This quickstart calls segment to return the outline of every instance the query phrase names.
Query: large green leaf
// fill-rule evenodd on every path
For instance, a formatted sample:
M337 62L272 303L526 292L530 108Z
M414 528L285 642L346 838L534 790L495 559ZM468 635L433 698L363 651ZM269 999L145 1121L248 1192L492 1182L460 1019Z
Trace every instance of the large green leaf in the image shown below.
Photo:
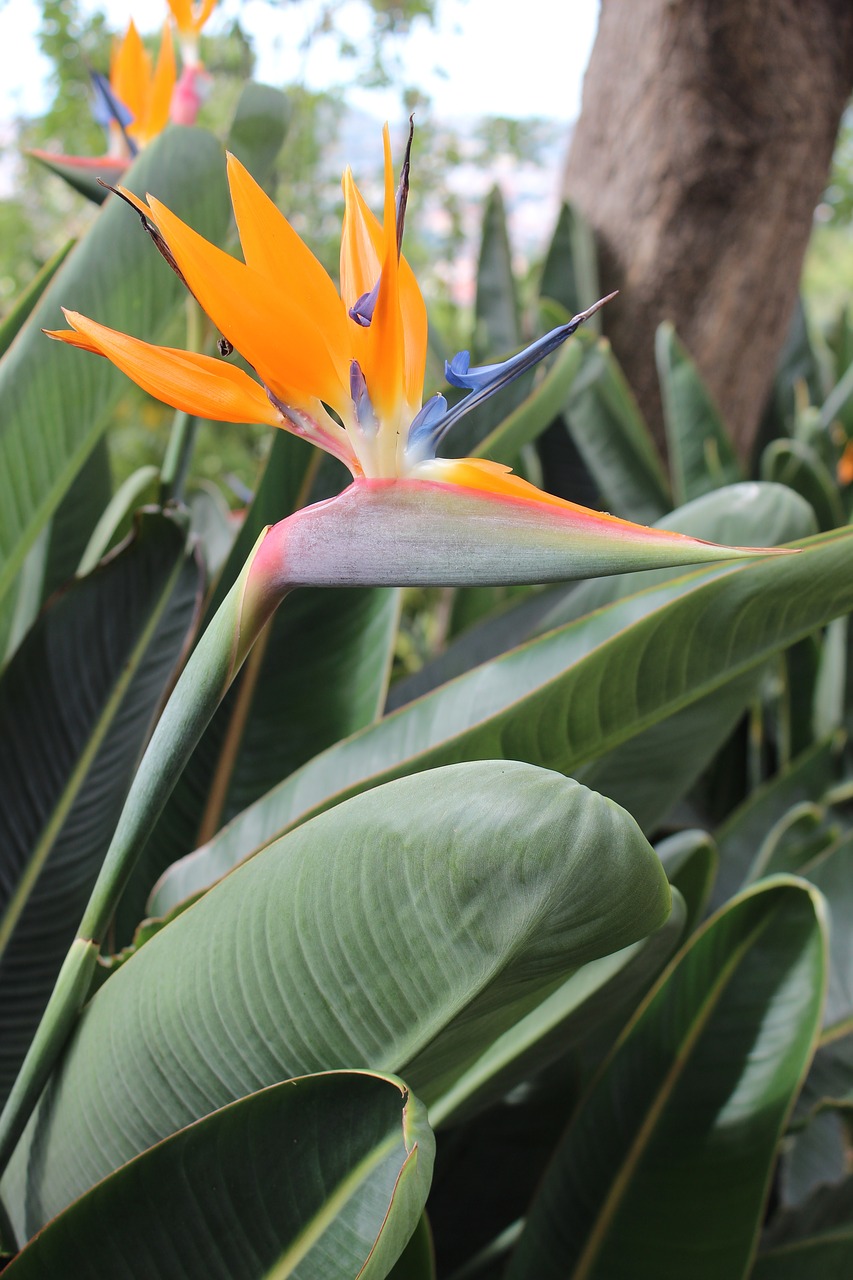
M28 286L16 300L0 325L0 357L4 354L26 321L47 286L74 246L75 240L70 240L55 253L42 267Z
M534 636L578 618L641 589L682 575L683 570L663 569L557 585L535 593L498 615L475 627L414 676L393 687L389 699L389 709L396 708L481 663ZM767 483L743 483L709 493L659 519L655 525L705 540L736 545L780 545L818 532L814 516L806 501L785 487Z
M663 322L657 330L655 348L662 398L674 493L679 504L697 497L712 489L735 483L744 477L731 438L692 359L678 338L671 323Z
M58 505L108 421L113 405L128 386L127 379L109 362L46 339L40 329L62 327L61 305L81 311L110 326L153 340L161 338L183 295L183 288L140 227L138 217L118 199L108 200L88 233L68 256L0 365L0 598L8 591L28 550ZM209 239L221 239L228 224L229 214L222 149L215 139L199 129L171 128L140 156L126 176L126 185L142 193L149 189Z
M583 334L578 336L588 349L584 365L574 385L566 420L573 439L597 485L604 505L618 515L642 523L653 523L672 507L668 484L656 449L630 389L606 339L595 341Z
M830 529L845 523L844 509L834 478L815 450L801 440L780 439L772 441L763 452L760 465L762 479L787 485L805 497L815 511L821 529Z
M543 266L539 286L540 297L551 299L561 305L569 316L580 313L600 296L596 248L592 230L577 208L566 201L561 207L554 233ZM588 321L594 333L600 332L602 316L599 312Z
M40 617L0 680L0 851L0 1093L5 1097L24 1055L75 931L116 823L134 769L169 676L182 652L201 588L200 566L186 551L184 531L172 517L149 512L141 517L137 533L102 566L58 596Z
M226 1106L153 1147L105 1179L58 1217L19 1256L6 1273L17 1280L102 1280L106 1277L146 1280L156 1276L177 1280L253 1280L350 1280L385 1276L417 1224L430 1183L435 1143L422 1107L401 1082L379 1075L337 1072L286 1081Z
M266 178L280 151L290 123L291 105L286 94L272 86L250 82L243 87L228 133L228 147L261 183Z
M824 1036L835 1038L853 1028L853 833L849 833L802 868L800 873L820 890L827 902L830 946L829 953L830 967L826 1007L824 1013ZM849 1087L853 1091L853 1077Z
M79 570L79 566L101 517L111 498L112 486L110 457L106 438L101 436L61 501L51 520L42 588L43 600L70 580Z
M735 893L746 880L751 865L770 828L780 821L789 810L799 803L820 801L835 777L837 745L832 738L808 748L787 767L755 791L731 814L715 835L720 861L718 876L712 894L712 905L719 906Z
M672 886L677 888L685 900L687 916L684 931L689 934L701 918L706 908L717 871L719 860L716 845L706 832L699 830L682 830L660 841L655 847Z
M478 267L475 306L475 335L473 345L474 363L500 352L510 352L522 344L522 337L519 323L518 308L504 204L499 188L494 186L488 196L483 217L481 246Z
M771 1225L750 1275L750 1280L847 1280L853 1269L853 1178L849 1177L838 1185L821 1189L802 1207L780 1215Z
M532 1207L507 1277L569 1277L575 1280L621 1276L659 1280L736 1280L747 1272L760 1227L778 1139L810 1057L819 1026L825 979L825 954L819 897L800 881L779 878L737 899L692 939L650 996L577 1112Z
M4 1200L20 1233L27 1236L68 1202L127 1159L217 1107L282 1078L333 1068L356 1067L396 1072L427 1102L446 1089L480 1052L581 964L640 939L668 918L670 892L658 860L627 813L568 779L512 762L488 762L432 771L365 794L306 824L241 869L151 939L98 990L85 1011L55 1080L49 1087L5 1179Z
M601 1031L603 1026L616 1024L630 1012L678 946L685 928L686 906L677 890L673 895L673 909L667 922L646 938L619 951L584 965L529 1013L496 1039L430 1109L435 1124L454 1123L505 1096L517 1085Z
M759 666L726 683L720 688L629 739L590 764L582 765L573 771L578 780L607 796L629 810L647 834L659 828L678 801L684 797L731 735L760 690L765 668Z
M312 812L385 778L464 759L507 756L567 772L586 764L749 671L777 651L853 606L853 530L816 537L796 556L745 563L731 569L701 570L616 603L482 666L317 757L239 817L202 850L170 869L154 904L159 914L210 883L242 858Z

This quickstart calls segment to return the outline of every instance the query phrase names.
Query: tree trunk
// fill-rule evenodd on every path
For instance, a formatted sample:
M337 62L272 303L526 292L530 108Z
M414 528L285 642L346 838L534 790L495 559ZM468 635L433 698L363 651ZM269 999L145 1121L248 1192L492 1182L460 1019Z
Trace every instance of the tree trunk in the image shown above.
M565 192L594 227L600 247L602 293L618 288L621 296L606 310L605 329L658 441L662 440L661 409L653 352L654 331L661 320L670 319L696 360L744 458L749 453L791 315L814 212L828 175L837 128L853 84L853 3L849 0L601 0L599 30L584 84L583 103L567 163Z

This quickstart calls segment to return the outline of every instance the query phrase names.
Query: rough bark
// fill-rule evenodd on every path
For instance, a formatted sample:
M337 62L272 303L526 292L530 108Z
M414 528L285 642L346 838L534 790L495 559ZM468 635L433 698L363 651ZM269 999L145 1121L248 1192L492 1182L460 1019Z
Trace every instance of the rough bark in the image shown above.
M606 331L659 441L662 437L660 402L653 353L654 331L661 320L669 318L696 359L743 455L749 451L792 311L814 211L826 181L839 122L853 84L853 3L849 0L602 0L598 35L585 80L582 109L568 159L564 191L595 227L601 251L602 291L622 290L607 312Z

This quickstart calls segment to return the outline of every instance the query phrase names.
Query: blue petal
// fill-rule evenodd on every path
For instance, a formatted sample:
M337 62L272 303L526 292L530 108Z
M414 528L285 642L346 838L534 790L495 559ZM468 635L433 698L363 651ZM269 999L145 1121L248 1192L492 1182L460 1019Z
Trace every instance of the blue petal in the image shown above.
M468 390L471 394L467 395L444 416L435 434L436 446L451 427L464 415L513 381L559 347L587 319L616 294L611 294L534 342L518 354L501 363L470 368L470 357L468 351L461 351L445 364L445 375L449 384Z
M93 98L92 113L97 123L106 129L114 120L124 127L133 122L133 115L130 111L118 98L113 91L106 77L96 71L91 71L90 74L94 93Z
M434 456L438 435L438 430L447 414L447 402L444 396L439 393L426 402L414 418L409 428L406 450L409 461L417 461Z

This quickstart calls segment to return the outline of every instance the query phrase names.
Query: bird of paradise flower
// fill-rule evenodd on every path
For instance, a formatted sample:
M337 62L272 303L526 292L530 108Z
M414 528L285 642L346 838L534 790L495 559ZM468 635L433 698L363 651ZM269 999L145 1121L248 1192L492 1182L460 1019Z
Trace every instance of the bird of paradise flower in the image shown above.
M381 221L372 214L348 169L343 178L345 207L340 260L340 290L276 206L233 155L227 161L231 197L245 261L240 261L204 239L152 195L145 200L119 188L119 194L134 206L159 248L231 346L242 353L256 377L212 356L153 345L68 310L69 329L52 331L49 336L109 359L150 394L189 414L223 421L268 423L300 435L344 462L354 482L338 502L338 519L348 510L350 560L358 546L364 562L351 565L349 581L406 582L417 575L417 564L402 565L397 554L379 564L376 521L411 520L444 500L443 526L433 528L428 542L445 550L430 558L422 541L418 560L424 575L441 576L440 557L446 552L445 581L495 581L540 581L738 556L743 550L717 547L673 532L647 528L582 507L537 489L502 464L478 458L444 459L436 451L449 430L465 414L554 351L609 298L603 299L500 364L471 368L465 351L446 364L447 380L466 394L452 409L441 393L422 404L428 320L421 291L402 250L412 136L410 131L400 182L395 192L388 126L384 130L384 209ZM445 543L449 510L461 513L471 529L478 515L498 516L504 537L491 530L491 554L465 566ZM315 557L310 562L322 581L339 581L340 564L320 570ZM290 543L297 532L291 519Z
M124 36L113 41L109 77L96 70L90 70L93 98L92 109L95 120L106 132L107 152L100 156L73 156L33 149L28 153L99 204L106 194L97 177L110 184L118 181L137 154L164 130L168 123L192 125L207 92L209 78L199 55L199 36L217 1L208 0L194 6L187 0L167 0L180 42L183 67L178 77L170 20L164 22L156 62L149 54L131 18Z

